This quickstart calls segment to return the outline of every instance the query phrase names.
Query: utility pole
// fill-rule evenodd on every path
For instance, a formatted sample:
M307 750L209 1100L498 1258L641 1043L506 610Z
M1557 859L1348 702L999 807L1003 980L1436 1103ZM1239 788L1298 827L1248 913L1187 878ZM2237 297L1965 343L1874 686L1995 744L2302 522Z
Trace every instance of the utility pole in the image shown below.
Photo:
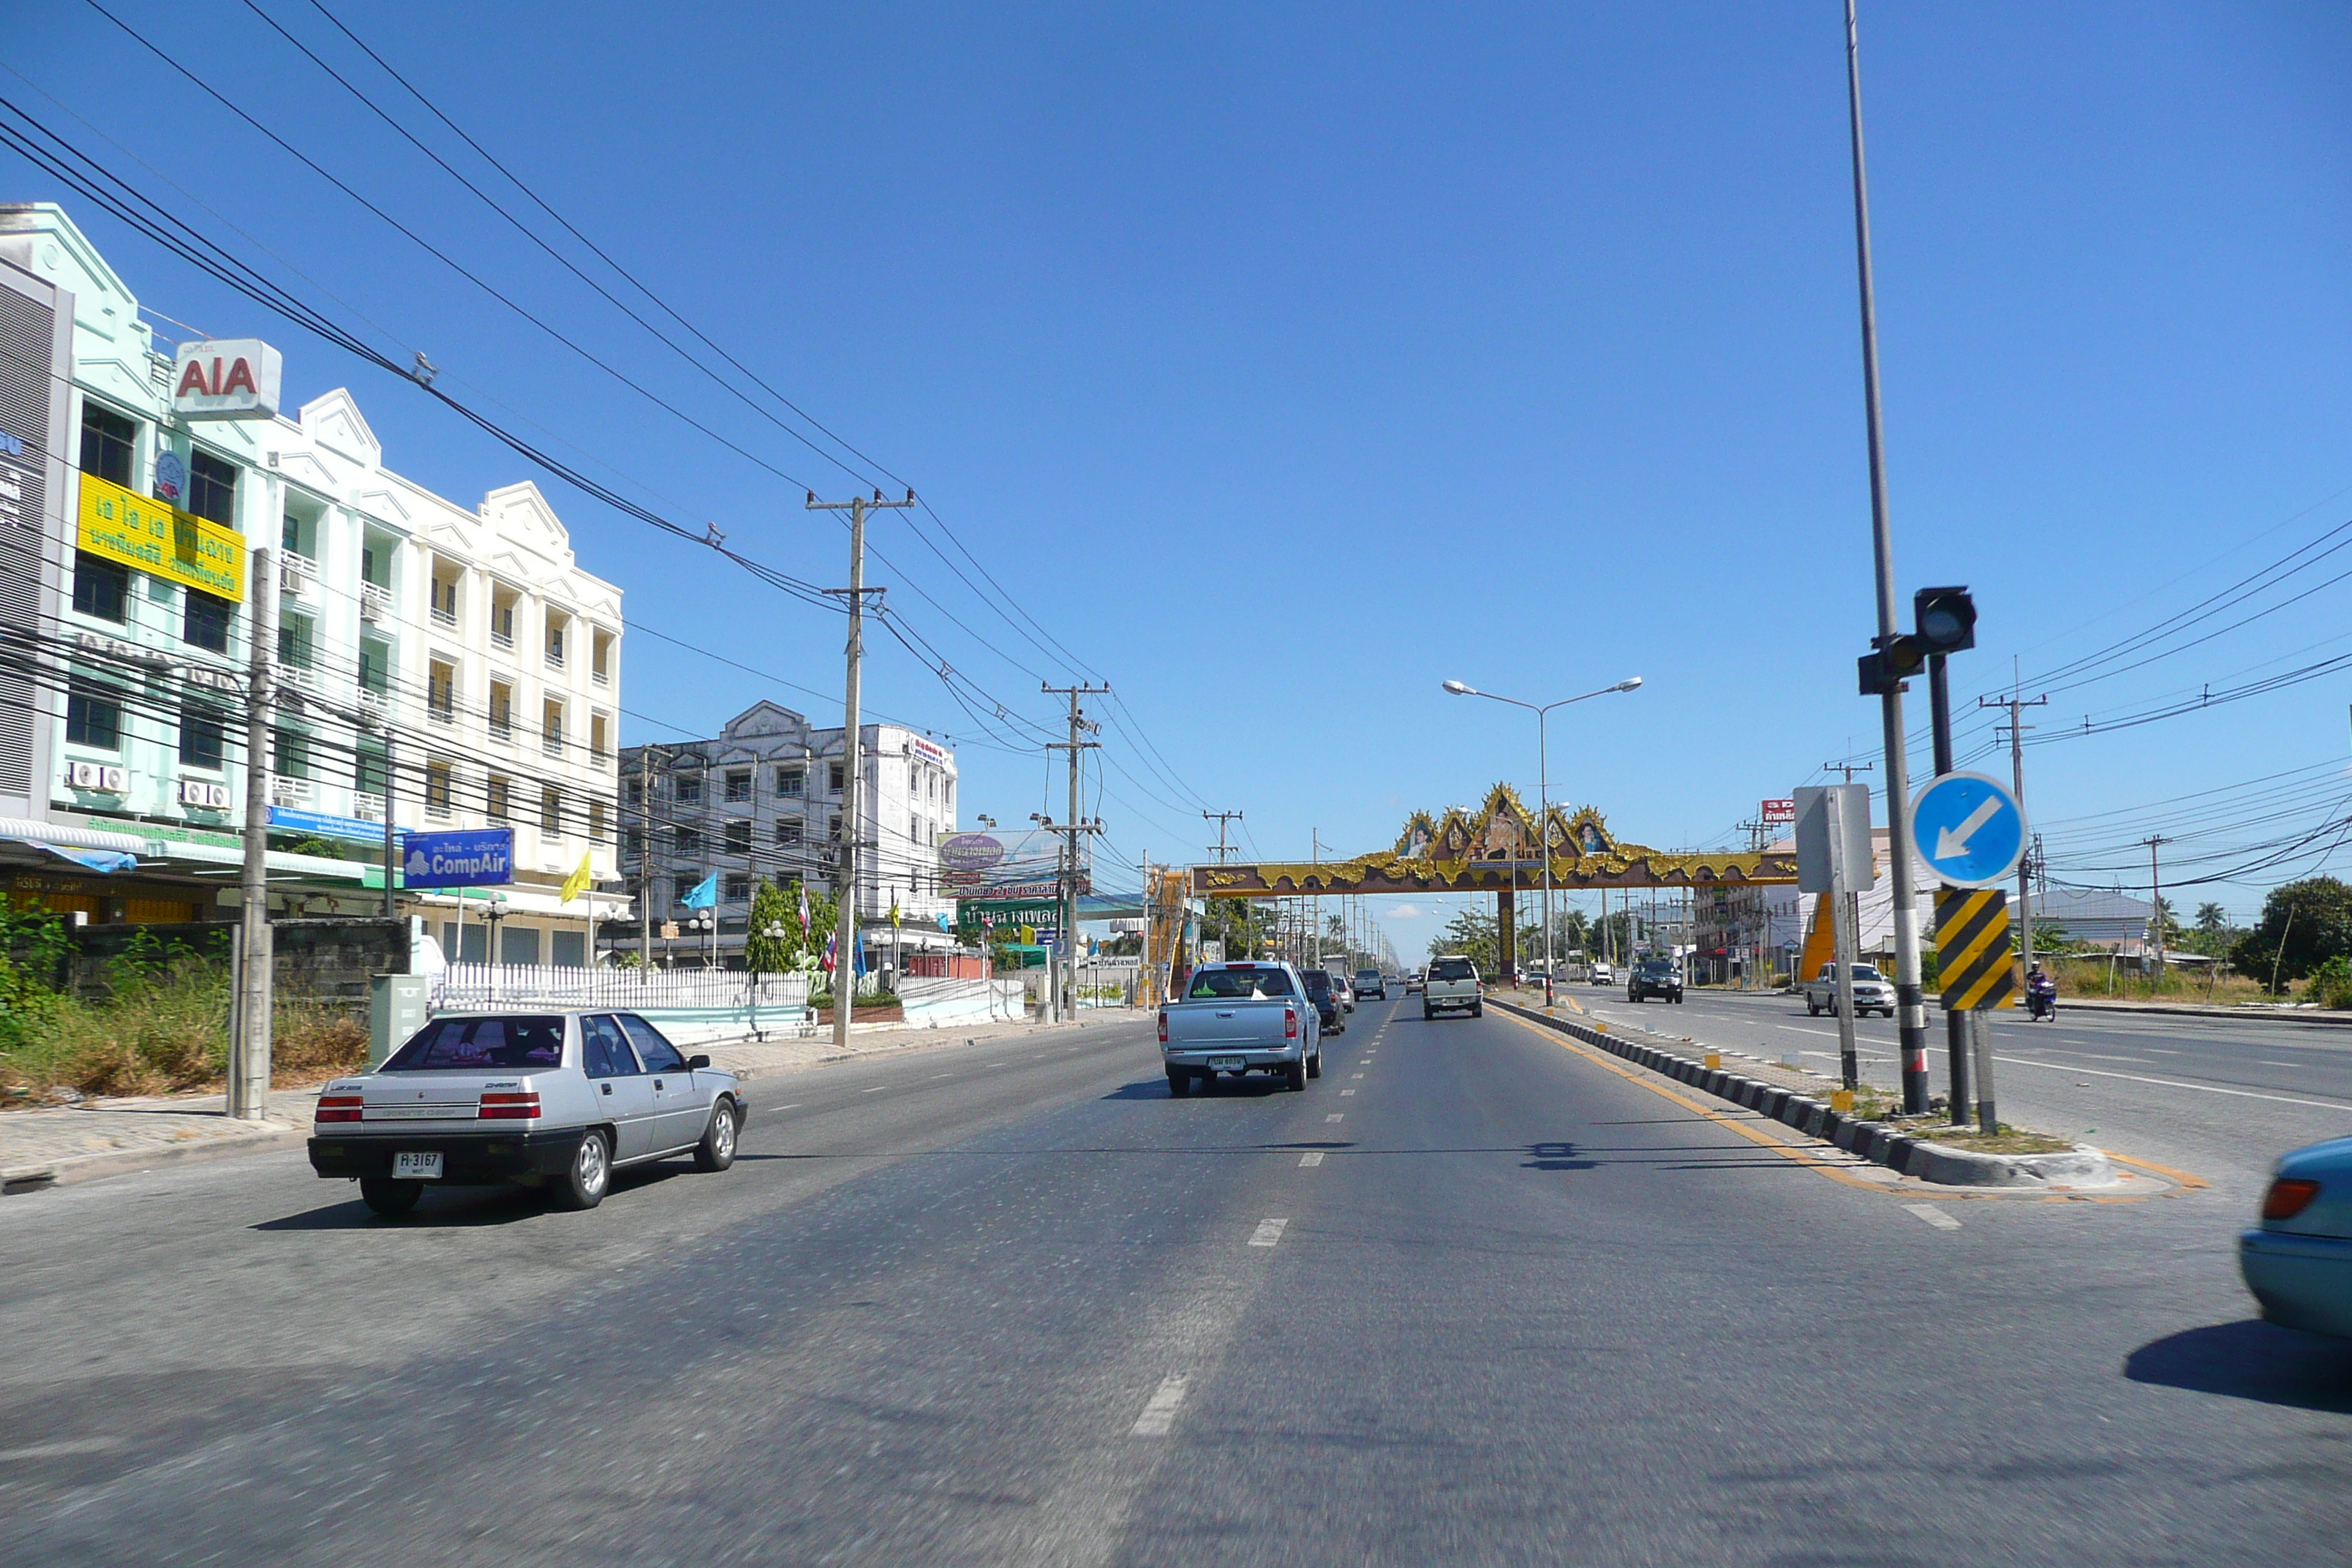
M2021 724L2021 710L2028 706L2047 706L2049 700L2046 694L2029 700L2014 694L2008 700L1978 699L1979 708L2004 708L2009 710L2008 728L2012 765L2013 792L2022 812L2025 796L2022 776L2021 734L2029 727ZM2018 896L2016 926L2021 962L2029 972L2034 964L2032 923L2030 901L2030 879L2036 855L2021 855L2017 869Z
M394 814L394 729L388 721L383 727L383 913L387 921L397 918L395 892L399 867ZM589 966L593 967L594 958L592 945Z
M1316 968L1323 967L1323 932L1319 901L1310 906L1302 901L1302 909L1312 908L1313 942ZM1316 869L1316 879L1319 882L1319 829L1310 828L1311 853Z
M639 762L640 873L640 947L641 971L650 971L650 940L654 909L652 864L656 834L653 815L657 776L654 764L657 759L665 771L673 754L666 748L649 743L641 749Z
M834 1038L836 1050L847 1051L855 995L855 958L856 937L856 851L858 845L862 798L862 742L861 699L863 599L870 591L864 586L864 521L868 510L906 509L917 504L911 488L902 500L884 501L878 488L870 500L858 496L846 502L819 502L813 490L806 495L805 510L847 510L851 515L850 582L846 590L827 590L845 597L847 604L844 753L844 810L836 876L838 903L834 977Z
M1068 752L1067 794L1068 824L1057 829L1048 823L1047 829L1064 834L1062 874L1060 878L1060 946L1066 956L1063 963L1066 1009L1068 1016L1076 1017L1076 909L1081 834L1100 833L1100 824L1083 821L1080 794L1081 760L1083 750L1098 749L1100 743L1082 740L1082 734L1099 731L1099 725L1085 721L1080 700L1085 696L1109 693L1109 685L1095 686L1084 683L1068 688L1055 688L1041 682L1042 693L1066 696L1069 701L1067 742L1048 742L1046 749L1066 749Z
M1218 844L1213 847L1219 864L1226 863L1232 851L1227 842L1227 826L1230 822L1241 820L1244 814L1239 811L1212 812L1204 810L1201 814L1204 819L1217 821L1220 837Z
M266 1116L272 1036L274 950L268 902L267 858L272 788L271 740L277 607L276 552L257 548L249 553L247 567L253 608L248 619L249 667L247 699L245 830L240 883L239 1038L233 1042L228 1058L226 1107L231 1118L254 1121Z
M1927 1031L1913 868L1907 845L1907 768L1901 681L1889 679L1881 698L1892 879L1892 903L1904 1110L1914 1116L1926 1110L1927 1098ZM1855 0L1845 0L1850 131L1877 614L1877 648L1890 648L1898 634L1890 515L1885 481L1873 274L1870 242Z
M2163 948L2163 917L2158 855L2158 847L2173 841L2167 837L2151 837L2140 841L2149 849L2151 867L2151 891L2152 904L2150 924L2155 962L2152 973L2154 981L2160 982L2166 969Z

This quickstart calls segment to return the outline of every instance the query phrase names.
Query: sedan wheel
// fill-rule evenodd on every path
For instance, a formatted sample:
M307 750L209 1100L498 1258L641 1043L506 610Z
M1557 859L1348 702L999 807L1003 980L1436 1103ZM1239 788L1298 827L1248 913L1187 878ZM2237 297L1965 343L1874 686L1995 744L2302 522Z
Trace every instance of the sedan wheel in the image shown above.
M363 1177L360 1182L362 1198L366 1206L374 1213L384 1217L395 1217L404 1215L416 1205L424 1187L421 1182Z
M694 1162L697 1171L713 1173L727 1170L735 1159L738 1129L738 1113L732 1101L723 1098L715 1104L711 1120L695 1151Z
M576 1211L591 1209L600 1205L609 1187L611 1176L610 1148L605 1132L593 1128L583 1135L578 1151L566 1173L551 1184L557 1207Z

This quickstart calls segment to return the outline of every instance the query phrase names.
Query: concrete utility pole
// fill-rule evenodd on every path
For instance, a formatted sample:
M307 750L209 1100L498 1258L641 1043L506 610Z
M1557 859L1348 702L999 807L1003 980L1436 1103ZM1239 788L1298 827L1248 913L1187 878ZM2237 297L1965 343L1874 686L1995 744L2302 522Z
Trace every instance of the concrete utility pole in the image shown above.
M233 1042L227 1063L227 1111L233 1119L254 1121L266 1117L272 1038L273 948L268 900L267 859L272 784L271 753L275 644L277 629L276 552L256 548L247 558L253 607L248 621L249 656L246 736L246 790L240 914L239 1037Z
M640 959L642 971L651 971L650 944L654 917L653 868L654 847L656 841L656 825L654 818L657 775L655 765L657 761L664 771L675 754L667 748L650 743L640 749L638 771L639 783L640 856Z
M2012 765L2013 792L2021 812L2025 797L2022 777L2021 733L2030 727L2021 724L2021 709L2031 706L2047 706L2049 700L2046 694L2029 700L2016 695L2007 700L1979 699L1979 708L2006 708L2009 711L2008 728ZM2021 963L2028 971L2034 963L2032 922L2030 900L2030 880L2034 856L2021 855L2017 869L2018 888L2016 927Z
M2150 920L2151 943L2155 960L2152 973L2153 979L2159 982L2165 971L2163 942L2163 915L2158 855L2158 847L2172 841L2168 837L2152 837L2141 841L2149 850L2151 866L2151 892L2152 905Z
M1218 844L1212 847L1219 864L1226 863L1232 851L1227 842L1227 826L1229 822L1241 820L1244 814L1239 811L1212 812L1204 810L1201 814L1204 819L1217 821L1220 837Z
M1109 693L1109 685L1095 686L1083 683L1068 688L1054 688L1040 682L1044 694L1066 696L1069 703L1069 741L1047 743L1046 749L1066 749L1068 752L1067 792L1068 823L1058 829L1047 822L1048 829L1064 835L1059 890L1060 945L1064 953L1055 984L1060 992L1067 1016L1076 1017L1076 912L1080 835L1101 832L1099 824L1082 821L1080 789L1081 755L1085 749L1099 749L1099 742L1083 741L1082 734L1099 731L1099 725L1085 721L1080 700L1084 696Z
M1907 842L1907 764L1900 681L1889 681L1881 698L1892 877L1892 903L1904 1110L1912 1115L1925 1112L1927 1098L1927 1027L1913 869ZM1877 648L1890 647L1898 633L1890 514L1886 490L1859 68L1858 37L1854 0L1846 0L1845 12L1850 130L1877 612Z
M878 595L884 590L865 588L863 560L866 513L870 510L907 509L917 504L911 488L902 500L885 501L877 489L870 500L858 496L846 502L820 502L811 490L806 497L806 510L847 510L851 514L850 583L846 590L827 590L846 598L848 624L845 648L844 808L836 876L838 905L834 977L834 1037L836 1050L847 1050L856 989L855 963L856 923L856 850L859 843L862 795L862 738L861 702L863 599L868 592Z
M1302 899L1302 910L1312 909L1313 943L1316 968L1323 967L1323 926L1319 902L1308 906ZM1316 871L1316 879L1319 883L1319 829L1310 828L1311 853Z

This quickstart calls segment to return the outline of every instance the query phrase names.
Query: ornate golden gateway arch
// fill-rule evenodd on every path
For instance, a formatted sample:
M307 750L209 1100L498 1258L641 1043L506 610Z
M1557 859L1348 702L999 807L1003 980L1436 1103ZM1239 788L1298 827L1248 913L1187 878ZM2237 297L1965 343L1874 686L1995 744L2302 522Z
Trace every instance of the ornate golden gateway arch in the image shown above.
M1392 848L1339 861L1202 865L1192 868L1196 897L1266 898L1307 895L1493 890L1502 895L1541 887L1544 874L1536 818L1508 784L1496 784L1475 816L1455 806L1433 822L1425 811L1413 813ZM1794 855L1770 852L1669 852L1617 841L1596 809L1589 806L1571 812L1554 806L1540 840L1549 856L1552 886L1569 890L1674 886L1790 884L1798 879Z

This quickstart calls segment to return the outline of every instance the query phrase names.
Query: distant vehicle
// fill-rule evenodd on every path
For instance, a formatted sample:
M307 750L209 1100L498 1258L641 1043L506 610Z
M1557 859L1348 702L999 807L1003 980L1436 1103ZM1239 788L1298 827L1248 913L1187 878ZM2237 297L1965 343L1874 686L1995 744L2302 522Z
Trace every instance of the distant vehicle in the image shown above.
M1424 975L1423 972L1415 971L1407 974L1403 984L1404 994L1408 995L1422 992L1424 988Z
M1595 962L1591 966L1590 980L1591 984L1604 986L1615 984L1618 973L1612 964L1605 962Z
M1433 1019L1442 1011L1467 1011L1474 1017L1483 1017L1483 990L1479 973L1474 963L1467 956L1444 956L1434 959L1426 970L1427 978L1423 992L1423 1018Z
M1638 1004L1654 995L1679 1005L1684 999L1684 982L1677 964L1671 959L1643 959L1633 965L1628 982L1628 1001Z
M321 1090L308 1153L320 1177L358 1180L363 1203L379 1215L395 1216L413 1209L428 1183L446 1186L520 1184L544 1189L560 1207L589 1210L603 1201L614 1171L691 1152L700 1171L723 1171L731 1165L746 1111L735 1075L710 1068L708 1056L685 1057L650 1024L630 1013L564 1011L546 1014L446 1015L432 1019L375 1070L333 1080Z
M2241 1272L2267 1321L2285 1327L2342 1337L2352 1337L2352 1137L2313 1144L2288 1153L2278 1162L2262 1206L2260 1225L2241 1233Z
M1282 1078L1291 1089L1304 1091L1307 1079L1321 1075L1319 1005L1307 994L1313 971L1303 975L1284 963L1233 962L1202 966L1194 971L1181 995L1162 1004L1158 1012L1159 1040L1171 1098L1185 1098L1197 1083L1205 1089L1221 1071L1239 1079L1254 1070Z
M1344 1007L1333 977L1325 969L1310 968L1299 972L1299 979L1305 994L1318 1009L1320 1031L1325 1034L1344 1033Z
M1354 1012L1356 1000L1354 990L1346 975L1337 973L1330 973L1330 984L1345 1012Z
M1859 1018L1877 1010L1892 1019L1895 1015L1896 999L1894 986L1885 979L1873 964L1856 963L1853 972L1854 1014ZM1833 963L1822 964L1819 975L1801 988L1810 1016L1835 1015L1838 1009L1837 965Z
M1359 995L1372 997L1384 1001L1388 999L1387 979L1376 969L1367 968L1356 972L1352 988Z

